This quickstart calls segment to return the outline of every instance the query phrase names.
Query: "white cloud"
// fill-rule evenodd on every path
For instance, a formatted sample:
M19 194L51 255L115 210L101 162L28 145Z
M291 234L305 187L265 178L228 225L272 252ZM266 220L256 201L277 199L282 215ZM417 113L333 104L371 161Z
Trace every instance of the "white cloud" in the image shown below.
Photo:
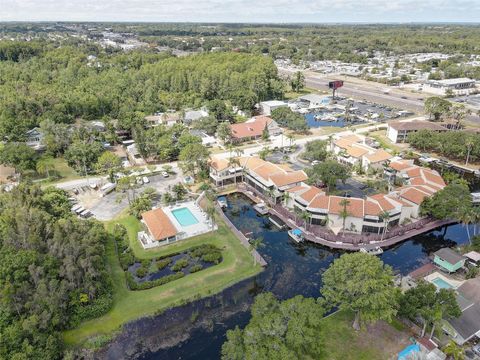
M289 0L90 0L0 0L0 20L13 20L28 21L35 20L124 21L190 21L203 22L214 21L237 22L352 22L380 22L399 21L403 22L420 21L436 22L443 21L463 21L474 22L480 20L480 0L474 0Z

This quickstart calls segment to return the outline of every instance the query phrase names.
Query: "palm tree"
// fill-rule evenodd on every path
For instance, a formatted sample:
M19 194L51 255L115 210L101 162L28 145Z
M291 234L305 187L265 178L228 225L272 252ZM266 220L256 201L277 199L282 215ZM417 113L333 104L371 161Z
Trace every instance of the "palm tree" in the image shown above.
M471 136L470 136L466 138L465 144L467 151L466 159L465 164L467 167L469 160L471 151L474 145L474 142Z
M384 225L382 232L381 240L383 240L384 236L386 233L388 229L388 226L390 215L387 211L382 211L379 215L379 219L383 221L383 225Z
M452 340L443 348L443 352L451 358L451 359L456 360L463 360L465 355L464 352L463 348L458 345Z
M55 167L55 163L53 158L49 156L44 156L37 162L36 169L38 173L44 174L46 173L48 178L49 176L50 178L50 171L54 169Z
M212 206L211 204L206 207L205 211L208 217L211 222L211 227L213 228L215 224L215 219L216 211L213 205Z
M240 162L238 158L236 157L230 157L229 160L228 165L229 167L233 166L235 171L234 182L236 187L237 180L237 176L236 171L237 167L240 167Z
M284 194L284 205L287 206L288 202L289 199L291 198L290 195L289 191L285 191Z
M345 198L340 201L340 206L342 206L342 210L340 211L340 215L342 219L342 228L343 234L345 231L345 227L346 219L349 215L349 213L347 209L347 207L350 203L351 202L347 199Z
M466 227L467 234L470 245L471 243L471 237L469 227L469 225L473 222L473 218L472 214L474 212L470 209L464 208L460 208L459 211L458 215L458 219L462 224L462 225Z
M290 145L291 148L295 139L295 136L291 133L290 133L286 135L286 137L289 141Z
M300 216L304 222L305 229L308 230L308 225L310 222L311 214L307 211L302 211L302 214L301 212Z
M262 237L258 237L250 241L250 245L249 248L252 253L255 249L255 251L259 248L264 246ZM256 264L256 258L254 254L253 258L254 262L254 267Z

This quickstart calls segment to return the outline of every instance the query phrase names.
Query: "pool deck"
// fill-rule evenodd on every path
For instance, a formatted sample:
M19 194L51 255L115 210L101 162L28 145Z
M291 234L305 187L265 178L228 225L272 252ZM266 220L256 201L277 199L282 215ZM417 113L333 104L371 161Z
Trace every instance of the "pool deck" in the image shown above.
M274 215L281 219L289 228L300 228L304 233L305 240L334 249L353 251L358 251L361 249L369 250L377 247L386 248L391 247L413 237L447 225L457 223L457 221L451 220L443 220L423 219L409 225L398 228L402 230L401 234L391 236L392 232L385 235L385 239L381 241L372 241L368 243L364 240L360 234L354 234L348 233L336 235L328 234L334 241L325 239L325 238L306 229L300 224L291 218L280 212L280 207L276 209L269 207L269 213ZM248 197L256 203L265 201L265 199L247 189L238 187L237 191Z
M172 223L177 229L181 235L181 239L184 239L216 230L216 224L212 227L205 212L193 201L187 201L179 204L162 207L166 215ZM198 222L187 226L180 224L179 220L176 217L173 212L177 210L183 208L187 208L193 216Z

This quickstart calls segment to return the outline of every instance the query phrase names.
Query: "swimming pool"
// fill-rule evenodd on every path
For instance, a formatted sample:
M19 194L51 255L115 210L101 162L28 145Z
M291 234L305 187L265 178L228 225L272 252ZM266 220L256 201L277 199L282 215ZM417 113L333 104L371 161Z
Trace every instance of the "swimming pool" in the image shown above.
M431 280L432 283L438 287L436 288L443 289L452 289L453 287L452 285L441 278L440 277L434 278L436 279Z
M199 223L197 219L187 207L183 207L178 209L172 210L172 213L175 218L181 226L188 226L193 225Z

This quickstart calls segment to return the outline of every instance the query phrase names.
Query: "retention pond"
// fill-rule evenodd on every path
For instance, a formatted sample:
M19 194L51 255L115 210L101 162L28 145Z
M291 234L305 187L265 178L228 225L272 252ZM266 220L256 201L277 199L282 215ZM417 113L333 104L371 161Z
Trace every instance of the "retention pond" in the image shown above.
M280 230L268 220L268 216L260 216L254 211L250 200L240 194L234 194L227 197L228 203L225 213L238 229L252 238L263 237L263 245L258 250L268 263L266 269L257 276L235 285L212 297L198 300L180 307L175 308L153 317L138 320L126 325L122 333L95 356L102 359L141 359L145 360L194 359L202 360L219 359L226 332L236 326L244 327L249 321L249 308L256 294L267 290L283 300L299 294L310 297L318 297L322 284L322 275L334 259L343 253L308 243L298 244L291 240L285 230ZM443 247L450 247L468 242L465 228L461 225L452 225L413 238L385 251L381 256L382 260L393 267L396 273L406 274L427 262L429 254Z

